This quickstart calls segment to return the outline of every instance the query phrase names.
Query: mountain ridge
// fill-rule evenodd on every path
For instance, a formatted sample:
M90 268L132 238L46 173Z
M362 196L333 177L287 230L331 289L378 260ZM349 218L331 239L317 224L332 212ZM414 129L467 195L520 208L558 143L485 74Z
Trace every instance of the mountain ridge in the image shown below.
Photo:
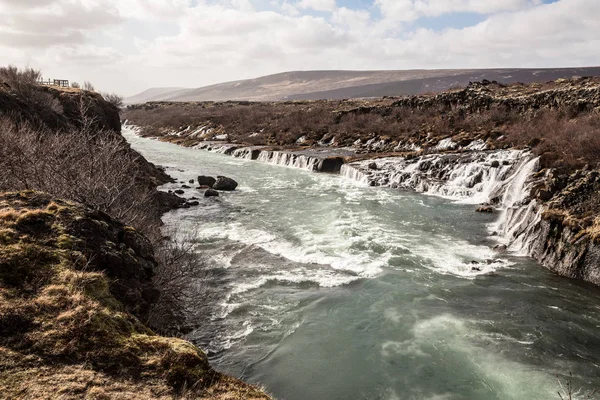
M336 99L412 95L434 92L441 92L455 86L466 86L469 82L487 80L505 83L527 83L551 81L557 79L600 75L600 67L570 67L566 68L509 68L487 69L450 69L374 70L367 71L333 70L291 71L242 80L229 81L196 88L152 88L124 100L128 104L137 104L153 101L172 101L176 102L197 101L275 101Z

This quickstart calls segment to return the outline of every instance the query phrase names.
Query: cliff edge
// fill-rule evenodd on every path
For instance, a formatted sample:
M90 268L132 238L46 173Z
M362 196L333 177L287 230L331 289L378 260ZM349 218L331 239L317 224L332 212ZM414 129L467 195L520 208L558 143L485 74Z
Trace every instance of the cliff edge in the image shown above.
M46 194L32 191L0 193L0 392L2 398L49 399L165 399L174 397L216 399L270 399L260 389L213 371L204 353L190 343L180 339L158 336L140 321L147 316L150 306L160 294L151 281L156 262L151 244L142 234L105 214L75 203L55 199Z

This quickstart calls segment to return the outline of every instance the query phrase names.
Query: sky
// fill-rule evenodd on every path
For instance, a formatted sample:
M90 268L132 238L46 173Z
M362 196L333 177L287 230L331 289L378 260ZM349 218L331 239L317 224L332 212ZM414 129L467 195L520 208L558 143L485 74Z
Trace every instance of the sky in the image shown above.
M98 89L129 96L151 87L194 87L294 70L352 70L530 67L600 66L600 0L0 0L0 59L2 63L41 69L46 77L82 82L90 80Z

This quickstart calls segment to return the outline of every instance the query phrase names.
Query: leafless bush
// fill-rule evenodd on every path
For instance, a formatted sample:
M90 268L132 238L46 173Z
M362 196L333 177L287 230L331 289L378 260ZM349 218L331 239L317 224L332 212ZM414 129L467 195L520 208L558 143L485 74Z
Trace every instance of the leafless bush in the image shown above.
M95 87L94 86L91 82L88 81L84 81L83 88L83 90L91 91L95 91Z
M212 312L220 294L216 289L215 279L218 279L218 271L207 267L206 262L194 248L193 235L181 239L172 237L155 246L157 260L159 265L155 273L155 285L161 289L161 297L151 311L148 323L153 327L169 334L177 335L188 329L185 327L197 321L206 321Z
M356 139L385 138L390 142L410 139L418 141L461 135L460 140L468 143L474 137L486 139L505 136L498 146L530 147L543 158L544 166L561 166L567 168L576 168L588 164L600 164L600 114L586 109L582 110L571 107L557 107L550 109L532 109L525 111L511 108L503 104L492 104L477 111L470 111L456 104L435 104L422 107L389 104L381 106L361 107L359 102L345 101L327 101L276 103L227 102L221 103L154 103L129 107L125 112L125 118L144 127L144 133L151 135L192 126L208 124L226 133L232 141L257 145L291 145L304 135L307 145L316 144L320 139L336 137L337 145L350 146Z
M71 85L71 87L77 89L81 88L81 85L77 82L72 82Z
M30 68L20 69L17 67L12 65L7 67L0 67L0 80L9 84L13 89L17 89L23 85L32 85L41 79L42 75L41 71Z
M541 156L545 167L580 168L586 164L595 165L600 164L600 115L596 113L585 113L571 119L569 112L559 112L552 110L544 110L528 118L523 118L511 124L506 130L507 141L514 145L528 145L533 147L535 153Z
M102 93L102 97L108 102L118 108L122 108L124 105L123 101L124 99L123 97L115 93Z
M21 69L14 66L0 67L0 81L8 84L10 91L29 103L36 109L45 109L53 112L62 113L62 108L60 102L51 95L40 90L37 83L42 77L41 71L29 68Z
M558 375L556 375L557 382L559 386L559 390L556 392L561 400L573 400L576 391L574 389L572 381L573 377L571 372L569 372L569 377L566 381L564 385ZM586 400L592 400L599 399L600 395L597 390L593 390L584 394ZM576 397L580 398L579 396Z
M0 124L0 191L32 189L43 191L64 199L76 201L109 214L127 224L132 225L146 232L152 232L155 219L149 209L153 203L153 188L139 184L141 175L138 159L139 155L131 150L125 141L115 133L72 128L71 131L56 132L34 129L26 125L16 127L10 119L1 119Z

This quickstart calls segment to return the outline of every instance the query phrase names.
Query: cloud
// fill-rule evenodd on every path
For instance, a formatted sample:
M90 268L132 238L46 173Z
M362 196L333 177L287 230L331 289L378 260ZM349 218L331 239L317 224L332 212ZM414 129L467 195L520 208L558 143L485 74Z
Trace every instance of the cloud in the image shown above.
M99 28L120 23L121 19L116 8L99 0L72 1L68 0L34 0L31 8L25 8L15 0L0 0L0 18L3 22L0 28L0 45L22 48L33 47L44 47L55 45L82 43L86 32Z
M299 7L305 9L310 9L318 11L328 11L330 12L336 10L336 0L302 0L296 5Z
M482 14L489 14L508 11L513 11L540 4L542 0L434 0L376 0L375 3L381 11L382 15L386 18L402 21L412 21L417 19L422 16L431 17L460 12L466 12Z

